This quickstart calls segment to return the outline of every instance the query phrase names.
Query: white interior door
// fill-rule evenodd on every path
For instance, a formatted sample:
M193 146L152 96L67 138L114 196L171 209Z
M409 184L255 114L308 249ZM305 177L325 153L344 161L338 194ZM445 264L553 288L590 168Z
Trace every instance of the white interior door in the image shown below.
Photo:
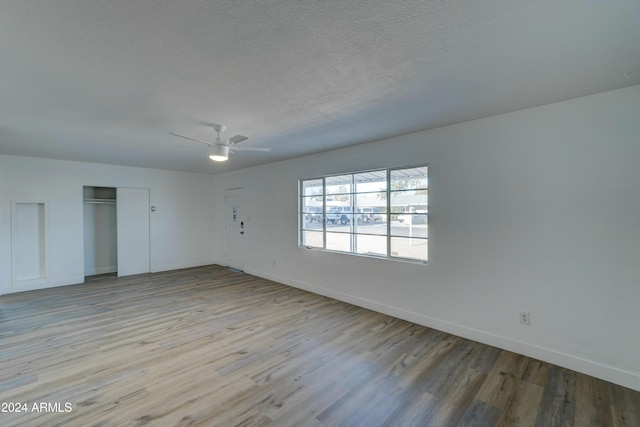
M244 235L246 223L246 219L242 213L242 187L235 189L227 189L225 193L225 206L226 211L225 228L226 235L225 262L226 266L242 271L244 268Z
M117 188L117 254L118 276L124 276L149 272L150 268L149 194L149 190L140 188Z

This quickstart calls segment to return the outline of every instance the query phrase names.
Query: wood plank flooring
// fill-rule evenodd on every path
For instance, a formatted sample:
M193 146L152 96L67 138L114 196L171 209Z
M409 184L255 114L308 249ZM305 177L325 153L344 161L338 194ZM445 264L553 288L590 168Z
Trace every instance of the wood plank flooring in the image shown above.
M26 404L26 412L0 412L0 426L311 426L640 426L640 393L549 364L256 277L214 266L119 278L108 276L93 277L85 284L0 297L0 400L8 411L13 403Z

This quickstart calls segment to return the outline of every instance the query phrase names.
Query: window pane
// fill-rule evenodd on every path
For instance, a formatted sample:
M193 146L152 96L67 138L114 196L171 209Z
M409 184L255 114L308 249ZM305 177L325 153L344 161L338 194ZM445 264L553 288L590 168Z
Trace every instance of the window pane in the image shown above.
M387 202L386 192L374 192L372 193L357 193L355 196L355 205L358 207L375 207L379 209L385 211Z
M360 193L365 192L378 192L382 191L386 192L387 188L387 173L385 169L380 171L376 171L360 173L354 175L355 190Z
M425 166L423 167L393 170L390 171L391 181L391 190L418 189L426 189L428 186L427 169L429 169Z
M375 236L371 235L355 234L356 246L356 252L363 254L380 255L387 256L387 241L386 236Z
M326 199L326 206L327 212L331 207L344 206L352 206L352 194L333 194L331 195L327 195L325 201Z
M391 237L391 256L418 260L423 261L427 261L428 255L428 239L417 238Z
M397 216L397 220L391 223L391 235L401 237L417 237L428 238L428 229L427 224L428 218L426 214L401 214Z
M302 228L306 230L316 230L321 231L323 228L323 223L322 219L323 217L321 213L316 214L312 213L303 214Z
M324 247L323 242L323 233L316 231L303 231L302 236L302 246L322 248Z
M326 184L326 195L335 194L340 194L351 193L352 191L351 185L352 181L352 175L342 175L338 176L334 176L325 178Z
M342 233L326 232L326 249L347 252L351 252L351 234L346 233Z
M416 210L426 211L428 204L428 196L426 192L428 190L419 190L415 191L411 191L391 192L391 202L392 212L405 212L407 207L412 207ZM424 192L421 194L414 194L417 193Z
M323 203L322 198L312 197L303 197L302 200L302 208L303 212L313 212L317 210L318 209L322 210Z
M322 195L323 193L323 188L322 179L317 179L313 180L306 180L302 181L302 192L303 196L307 196Z

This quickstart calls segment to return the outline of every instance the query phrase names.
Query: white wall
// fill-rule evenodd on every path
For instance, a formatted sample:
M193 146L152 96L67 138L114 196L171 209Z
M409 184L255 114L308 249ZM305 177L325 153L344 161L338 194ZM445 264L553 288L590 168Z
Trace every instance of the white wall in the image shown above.
M640 321L640 177L640 85L629 88L324 153L215 176L215 233L224 234L224 188L243 187L247 217L245 271L334 297L489 344L522 353L640 390L640 341L637 330ZM430 176L429 266L302 249L297 247L297 181L302 178L390 166L428 163ZM519 311L531 312L531 326L519 325ZM216 242L216 260L223 262L224 239Z
M0 294L16 292L34 288L49 287L84 282L83 215L83 186L122 187L148 188L150 192L150 203L158 209L150 214L150 271L160 271L213 263L214 235L211 227L213 204L212 175L96 164L0 155ZM44 201L47 207L47 262L49 266L49 274L46 283L30 287L11 286L11 200Z

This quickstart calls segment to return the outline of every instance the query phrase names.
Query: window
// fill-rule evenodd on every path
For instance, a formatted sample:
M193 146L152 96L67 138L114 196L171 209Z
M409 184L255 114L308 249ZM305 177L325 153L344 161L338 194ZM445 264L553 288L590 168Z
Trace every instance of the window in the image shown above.
M428 259L428 189L427 166L409 168L387 169L336 175L300 181L299 214L299 245L303 247L388 258L409 260L426 263Z

